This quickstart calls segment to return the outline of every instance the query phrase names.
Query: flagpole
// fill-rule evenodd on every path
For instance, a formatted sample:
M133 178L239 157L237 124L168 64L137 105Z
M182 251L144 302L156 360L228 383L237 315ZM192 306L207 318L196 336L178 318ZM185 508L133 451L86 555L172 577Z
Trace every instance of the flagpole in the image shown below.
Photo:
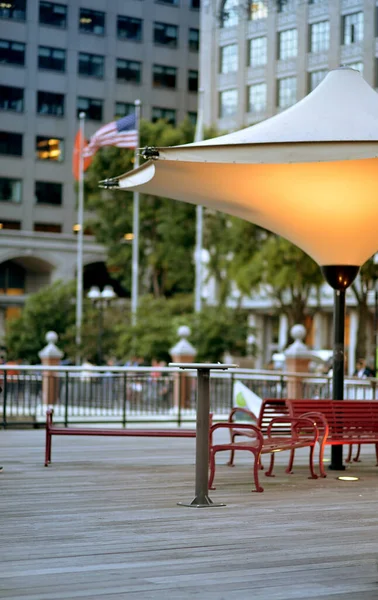
M84 203L84 159L83 155L85 123L85 113L81 111L79 115L80 125L80 139L79 162L79 178L78 201L78 212L77 253L76 310L76 363L78 366L81 362L82 323L82 319L83 309L82 305L83 301L83 225Z
M194 306L195 312L200 312L202 307L202 259L203 237L203 206L197 204L196 211L196 233L195 256L195 304ZM199 142L203 140L203 91L201 88L198 92L198 111L195 135L195 142Z
M138 304L138 291L139 269L139 192L133 192L133 229L132 252L132 281L131 304L131 315L132 325L136 324ZM135 114L136 120L137 140L134 158L134 169L139 167L140 124L141 102L140 100L135 100Z

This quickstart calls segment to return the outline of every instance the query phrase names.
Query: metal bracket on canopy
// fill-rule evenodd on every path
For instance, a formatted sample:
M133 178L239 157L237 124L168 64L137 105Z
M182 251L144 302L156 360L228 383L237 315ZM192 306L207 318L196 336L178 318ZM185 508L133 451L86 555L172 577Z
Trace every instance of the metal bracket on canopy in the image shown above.
M103 189L115 189L119 188L119 183L118 178L109 178L99 182L99 187Z
M150 147L146 146L148 147L143 148L140 154L144 159L148 160L150 159L155 160L159 158L159 152L156 147Z

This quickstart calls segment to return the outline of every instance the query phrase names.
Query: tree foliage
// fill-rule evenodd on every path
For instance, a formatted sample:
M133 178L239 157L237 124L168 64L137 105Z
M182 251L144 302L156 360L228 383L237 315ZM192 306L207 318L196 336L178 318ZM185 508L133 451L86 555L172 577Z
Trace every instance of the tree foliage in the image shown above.
M253 255L251 259L241 263L237 275L237 281L240 288L244 293L250 293L252 289L264 288L281 312L287 314L290 325L304 322L306 309L310 293L313 288L319 286L323 281L322 275L318 265L305 253L285 239L275 235L266 233L262 238L259 250Z
M38 292L29 296L25 303L22 313L19 318L12 320L8 323L5 339L8 360L23 360L31 364L40 362L38 352L46 345L45 334L51 330L63 337L60 346L64 352L66 343L64 336L69 329L74 325L75 317L75 307L72 301L75 293L74 283L65 284L57 282L42 289Z
M370 258L362 267L358 277L352 285L351 288L357 300L358 324L356 351L356 358L367 358L367 331L370 318L368 304L368 295L370 291L373 291L376 284L378 267L374 262L373 258Z
M155 297L170 296L176 293L192 292L194 282L193 251L195 240L195 206L165 198L160 198L148 195L140 195L140 251L141 293L151 293ZM96 155L86 177L87 202L86 207L92 212L93 216L88 223L99 242L105 245L108 251L107 264L126 290L130 293L131 285L131 245L124 242L124 235L133 231L133 197L131 192L99 190L98 185L99 180L116 176L132 168L134 152L112 147L100 149ZM194 129L188 119L175 128L162 121L151 123L141 120L141 145L158 146L183 144L193 141Z

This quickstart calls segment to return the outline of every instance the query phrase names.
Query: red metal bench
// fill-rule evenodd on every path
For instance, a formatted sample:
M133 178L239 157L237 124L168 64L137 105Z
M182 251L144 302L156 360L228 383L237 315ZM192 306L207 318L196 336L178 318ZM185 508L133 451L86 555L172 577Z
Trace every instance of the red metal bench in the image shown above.
M94 428L72 427L67 427L53 424L53 409L49 409L46 414L46 433L45 456L45 464L46 468L51 462L51 456L52 436L57 435L70 436L74 435L79 436L120 436L155 437L196 438L196 430L184 429L138 429L134 428L126 429ZM210 424L211 422L211 414L210 416Z
M351 451L353 445L374 444L378 464L378 401L374 400L369 401L365 400L330 400L298 399L294 400L286 400L287 411L292 418L310 410L323 414L328 424L329 432L325 440L323 437L320 444L319 465L322 477L326 476L323 463L324 449L326 445L349 445L350 450L347 461L351 460ZM356 460L358 460L359 451L357 455Z
M229 466L233 464L234 451L239 450L251 452L254 458L253 473L256 491L263 493L263 489L259 482L260 458L262 454L270 454L270 466L265 476L273 476L274 460L276 452L287 450L293 451L297 448L310 447L309 465L311 478L317 479L313 464L314 449L319 437L319 432L316 422L311 416L304 415L292 418L288 416L271 418L264 437L262 429L250 423L237 423L233 420L236 413L241 412L248 416L254 416L249 411L242 409L234 409L230 415L229 422L212 425L210 429L210 466L209 489L216 489L212 487L215 474L215 455L221 451L231 451ZM223 443L214 443L214 432L219 429L226 429L230 431L231 441ZM249 438L245 441L236 441L237 436L244 436ZM282 435L283 429L285 433Z

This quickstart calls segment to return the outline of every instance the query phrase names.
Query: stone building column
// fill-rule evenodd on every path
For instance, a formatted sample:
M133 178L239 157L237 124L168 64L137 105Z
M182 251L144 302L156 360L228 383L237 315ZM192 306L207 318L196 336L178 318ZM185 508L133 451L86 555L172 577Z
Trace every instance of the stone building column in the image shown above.
M59 373L55 371L45 370L42 373L42 399L44 405L49 406L53 406L56 402L58 398L59 386ZM55 345L58 339L58 335L54 331L50 331L46 334L45 338L48 343L39 353L42 365L47 366L56 366L60 364L60 361L64 353Z
M356 366L356 361L358 357L356 356L357 342L358 329L359 319L357 310L353 309L350 312L349 340L346 340L346 344L347 344L349 348L348 355L348 373L350 376L354 373Z
M179 327L177 332L180 339L176 345L169 350L173 362L182 363L193 363L197 352L187 339L191 332L190 328L186 326ZM189 373L185 371L181 371L175 375L174 384L174 406L177 408L186 408L190 407L191 386L193 379Z
M313 358L313 353L311 352L303 341L306 335L306 330L304 326L296 323L290 330L290 334L294 341L284 352L285 356L286 371L289 373L287 380L287 398L290 399L303 398L303 379L299 374L308 373L309 367L309 363ZM298 374L295 376L289 376L292 374Z

